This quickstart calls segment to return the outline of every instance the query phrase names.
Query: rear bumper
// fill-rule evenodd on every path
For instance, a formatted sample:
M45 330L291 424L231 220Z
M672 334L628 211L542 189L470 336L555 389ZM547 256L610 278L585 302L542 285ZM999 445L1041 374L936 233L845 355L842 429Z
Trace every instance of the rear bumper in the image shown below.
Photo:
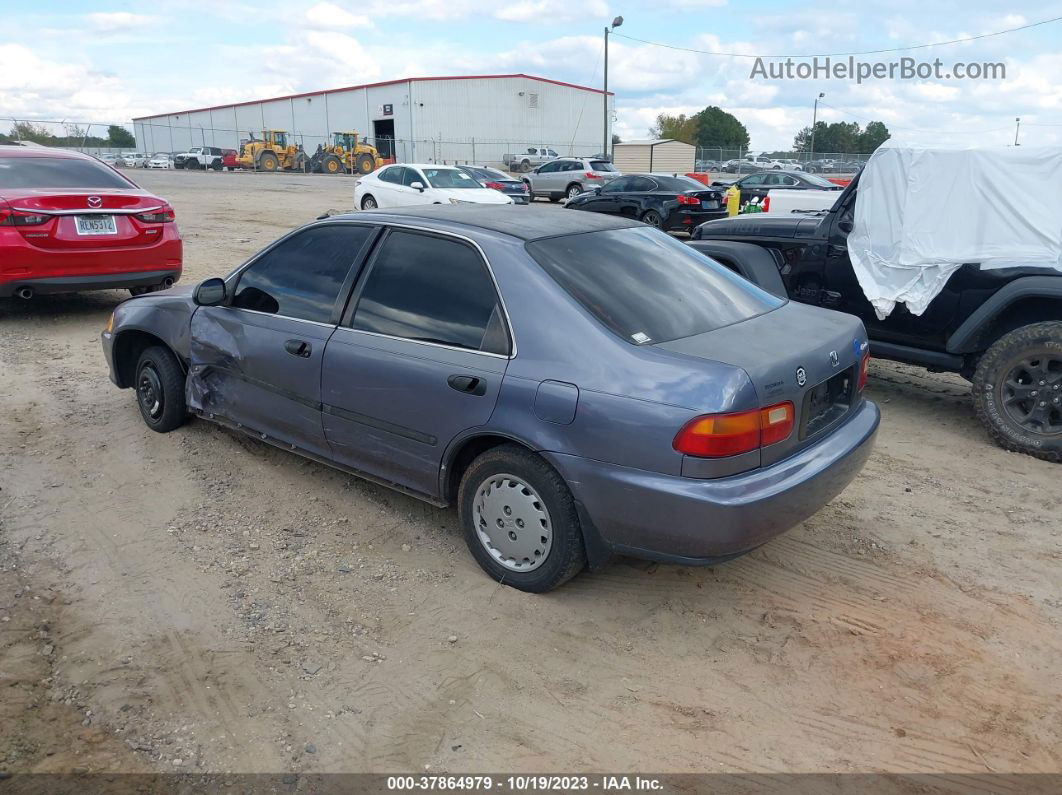
M710 480L700 480L627 468L574 456L552 453L543 453L567 480L585 516L593 524L591 529L613 553L688 565L711 564L757 547L813 515L855 479L869 457L881 417L876 404L866 401L851 417L816 444L772 466L729 477Z
M675 209L670 213L665 224L666 231L683 231L692 232L699 224L709 221L727 217L727 211L724 207L716 210L703 210L689 211Z
M178 281L182 272L180 268L172 269L73 276L49 277L26 277L0 283L0 298L12 297L20 289L26 287L31 288L35 294L49 294L111 289L125 289L135 287L150 287L164 284L169 279L171 284Z

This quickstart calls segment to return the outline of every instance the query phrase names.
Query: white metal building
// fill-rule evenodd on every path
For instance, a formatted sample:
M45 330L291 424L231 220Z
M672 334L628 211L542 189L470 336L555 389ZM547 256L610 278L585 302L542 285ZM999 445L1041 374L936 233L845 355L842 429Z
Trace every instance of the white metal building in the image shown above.
M684 174L694 171L696 149L692 145L672 139L632 141L614 145L614 163L617 169L624 173L669 172Z
M355 130L384 154L408 162L500 162L505 151L523 151L530 146L549 145L563 155L588 155L601 152L605 145L603 94L601 90L523 74L411 78L138 118L133 121L138 150L176 152L200 145L237 149L239 142L268 129L285 130L310 153L335 132ZM607 137L610 141L614 97L608 95L610 128Z

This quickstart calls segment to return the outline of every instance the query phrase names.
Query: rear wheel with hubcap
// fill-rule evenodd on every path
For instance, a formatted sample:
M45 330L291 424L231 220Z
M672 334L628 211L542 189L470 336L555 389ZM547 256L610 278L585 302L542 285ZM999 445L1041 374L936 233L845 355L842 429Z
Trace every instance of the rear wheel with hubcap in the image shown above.
M361 209L365 210L369 210L376 209L378 205L374 197L370 195L366 195L362 200L361 205Z
M519 446L507 444L487 451L472 462L461 481L458 497L458 509L467 545L480 566L494 579L527 592L545 592L562 584L581 570L586 562L581 529L573 498L563 479L543 458Z
M568 187L566 193L566 197L568 200L572 199L581 194L583 190L581 186L577 184L573 184Z
M973 377L973 394L978 416L994 440L1005 449L1021 452L1046 460L1062 463L1062 322L1045 322L1022 327L1003 336L992 345L980 359Z

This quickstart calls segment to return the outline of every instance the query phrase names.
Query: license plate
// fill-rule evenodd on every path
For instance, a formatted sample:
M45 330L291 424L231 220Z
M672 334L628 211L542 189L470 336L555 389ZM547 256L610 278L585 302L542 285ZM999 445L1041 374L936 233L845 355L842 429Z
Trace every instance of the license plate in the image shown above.
M107 235L113 235L117 233L114 217L109 215L93 215L89 216L76 216L76 230L78 235L88 236Z
M715 200L702 200L701 205L702 209L719 209L719 202Z

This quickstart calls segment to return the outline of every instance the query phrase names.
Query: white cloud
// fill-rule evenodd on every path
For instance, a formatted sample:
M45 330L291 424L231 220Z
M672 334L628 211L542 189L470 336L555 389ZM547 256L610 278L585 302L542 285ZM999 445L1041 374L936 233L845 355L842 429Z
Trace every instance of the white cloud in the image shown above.
M96 12L87 15L89 21L98 32L105 33L117 33L146 28L156 23L158 18L150 15L136 14L128 12Z
M304 16L308 26L317 29L332 30L336 28L373 27L372 18L364 13L355 13L347 10L331 2L320 2L308 8Z

